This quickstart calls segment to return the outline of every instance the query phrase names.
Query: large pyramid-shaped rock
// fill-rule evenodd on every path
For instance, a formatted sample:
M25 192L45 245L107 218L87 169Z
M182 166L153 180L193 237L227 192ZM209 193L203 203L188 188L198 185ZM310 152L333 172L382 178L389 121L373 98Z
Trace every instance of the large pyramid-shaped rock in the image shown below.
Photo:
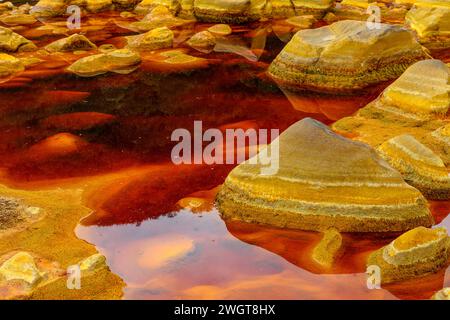
M426 201L419 191L405 183L401 175L380 158L372 148L362 143L349 140L334 133L321 123L310 118L306 118L294 124L272 143L279 145L279 171L273 175L261 175L261 165L247 161L238 166L230 173L217 197L218 207L225 219L234 219L283 227L307 230L325 230L332 227L345 232L382 232L407 230L421 225L430 226L433 221L428 209Z
M367 22L360 21L344 20L322 28L302 30L296 33L292 39L274 60L269 67L269 74L280 86L291 89L305 89L330 92L351 92L375 84L394 79L400 75L408 66L417 61L425 59L427 56L423 48L415 39L413 33L398 25L381 24L369 28Z

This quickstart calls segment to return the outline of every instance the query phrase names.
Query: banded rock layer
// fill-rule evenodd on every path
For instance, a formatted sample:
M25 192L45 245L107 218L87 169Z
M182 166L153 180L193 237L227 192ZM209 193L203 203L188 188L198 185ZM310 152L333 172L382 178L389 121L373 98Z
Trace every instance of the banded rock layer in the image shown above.
M437 6L422 4L415 5L406 15L406 22L417 34L421 43L428 48L433 49L444 49L450 47L450 2L445 6Z
M450 198L450 176L442 160L431 150L422 144L410 135L401 135L384 142L378 149L380 155L402 174L406 182L420 190L428 199L437 199L444 200Z
M439 156L447 167L450 165L450 157L448 121L448 110L450 106L450 70L442 61L430 59L418 62L407 69L403 75L388 87L384 91L379 97L360 110L353 116L341 119L333 124L333 130L342 134L351 136L356 140L365 142L372 146L377 147L386 141L400 135L407 134L412 136Z
M296 229L323 231L331 227L344 232L375 232L404 231L421 225L430 226L433 220L428 210L426 201L418 190L406 184L399 173L392 168L367 145L344 138L331 131L323 124L310 118L306 118L289 127L280 137L273 142L279 149L279 169L275 175L261 175L261 164L251 164L251 159L241 164L231 171L217 197L218 207L225 219L234 219Z
M447 265L450 253L450 239L445 228L428 229L423 227L418 227L403 234L388 245L376 251L369 256L367 264L380 267L381 273L381 283L390 283L400 281L417 277L436 272Z
M302 30L296 33L292 39L274 60L269 67L269 74L280 86L292 89L308 89L316 91L335 92L350 92L396 78L410 65L427 57L426 53L423 48L415 39L412 33L403 27L395 25L381 24L379 28L368 29L366 22L346 20L337 22L331 25L315 29Z

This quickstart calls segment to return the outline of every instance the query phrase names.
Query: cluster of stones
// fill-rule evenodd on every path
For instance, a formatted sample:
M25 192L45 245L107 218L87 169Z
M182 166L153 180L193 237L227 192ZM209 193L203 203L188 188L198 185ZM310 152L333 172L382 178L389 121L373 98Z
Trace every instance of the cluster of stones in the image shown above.
M134 0L41 0L31 9L31 13L40 17L48 17L57 16L65 13L66 8L70 5L76 5L88 12L99 12L109 10L133 10L138 14L145 14L158 5L162 5L168 8L174 15L178 15L182 18L194 18L200 21L224 23L242 23L258 20L262 18L285 18L297 15L311 15L321 18L331 7L335 0L235 0L231 1L227 0L145 0L138 1Z

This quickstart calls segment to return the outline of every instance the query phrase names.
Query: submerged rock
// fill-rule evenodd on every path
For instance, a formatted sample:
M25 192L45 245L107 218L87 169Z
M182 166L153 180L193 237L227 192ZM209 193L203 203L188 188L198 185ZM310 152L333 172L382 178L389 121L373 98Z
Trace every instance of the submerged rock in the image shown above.
M295 89L309 89L318 91L345 92L350 92L396 78L411 64L427 57L425 51L415 39L411 32L400 26L396 25L380 24L380 28L368 29L366 22L345 20L337 22L331 25L315 29L302 30L296 33L292 39L284 48L271 64L269 68L269 73L280 86ZM391 43L397 44L394 48Z
M329 269L332 267L335 261L342 252L342 247L343 241L342 236L336 229L332 228L325 231L323 237L313 250L312 257L313 260L324 268Z
M450 48L450 4L448 2L446 6L435 5L437 6L420 4L414 6L406 15L406 22L417 34L421 43L425 46L431 49L441 49Z
M244 23L260 19L262 17L266 3L266 0L236 0L232 1L224 0L196 0L194 3L194 14L197 19L204 22L231 23L235 24Z
M440 290L433 295L431 299L436 300L450 300L450 287L448 287Z
M35 286L44 276L37 267L33 257L29 253L25 252L19 252L3 263L0 267L0 278L2 278L6 281L22 281L26 282L29 286Z
M188 45L193 48L203 52L211 52L216 44L216 38L211 32L207 31L202 31L193 35L186 43Z
M401 135L387 141L378 147L379 154L386 160L396 169L402 174L406 182L420 190L428 199L435 199L444 200L450 198L450 177L448 171L445 166L443 161L431 150L422 144L410 135Z
M208 31L214 35L220 36L224 36L228 35L232 33L232 30L230 26L226 24L217 24L208 28Z
M263 165L253 163L256 157L241 164L231 171L217 197L218 207L225 219L232 219L297 229L322 231L332 227L341 232L375 232L404 231L421 225L431 226L433 219L428 209L426 201L418 190L405 183L400 174L392 168L367 145L344 138L331 131L323 124L310 118L306 118L289 127L282 135L271 144L272 150L279 148L279 160L272 159L278 166L278 172L271 175L261 174Z
M8 77L17 73L24 71L24 66L21 60L10 55L2 53L0 53L0 78Z
M403 234L388 245L376 251L369 256L367 265L375 265L381 268L381 283L390 283L413 278L436 272L447 265L450 252L450 239L445 228L430 229L422 227L418 227Z
M310 15L305 15L307 16L298 16L292 17L287 19L286 22L292 25L301 29L307 29L312 28L313 24L318 21L317 20L314 16Z
M77 51L78 50L93 50L97 49L96 45L83 35L78 34L74 34L66 38L60 39L51 43L45 47L45 50L52 52Z
M0 52L16 52L33 51L37 49L36 45L31 41L18 34L7 28L0 26Z
M100 75L109 72L113 72L121 74L127 74L132 72L137 69L141 61L139 54L127 49L120 49L112 51L104 53L81 58L67 68L68 71L83 77L90 77Z
M133 49L146 50L154 50L173 47L173 43L174 35L172 31L166 27L162 27L160 28L156 28L144 34L133 36L127 37L128 46Z

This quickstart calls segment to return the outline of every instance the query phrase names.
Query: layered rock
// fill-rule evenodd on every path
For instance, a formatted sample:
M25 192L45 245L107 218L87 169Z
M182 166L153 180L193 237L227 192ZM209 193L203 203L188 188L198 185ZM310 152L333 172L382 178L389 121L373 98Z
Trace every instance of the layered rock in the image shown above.
M9 77L10 76L23 71L24 70L24 66L21 60L10 55L2 53L0 53L0 80L1 82L1 78Z
M208 22L231 23L244 23L250 21L257 20L261 18L266 4L266 0L235 0L231 1L227 0L196 0L194 3L194 13L196 18L201 21Z
M133 49L146 50L154 50L172 47L174 35L172 31L166 27L162 27L160 28L156 28L144 34L139 35L135 36L131 36L127 37L128 46Z
M448 265L448 260L450 256L450 239L445 228L430 229L422 227L418 227L403 234L388 245L376 251L368 257L367 265L375 265L379 267L381 271L381 284L390 283L413 278L436 272Z
M435 199L444 200L450 198L450 177L448 171L443 162L434 152L422 144L410 135L400 135L385 142L378 147L379 154L401 173L406 182L420 190L428 199Z
M32 15L19 13L17 14L13 14L0 17L0 21L4 24L9 26L22 25L29 25L33 24L37 21Z
M135 8L135 6L142 0L112 0L112 2L117 10L127 10Z
M406 184L399 173L392 168L367 145L338 136L321 123L307 117L289 127L282 135L271 144L271 150L279 149L279 158L272 160L279 164L277 173L270 175L261 173L264 166L255 162L258 158L251 159L241 164L231 171L217 197L218 208L225 219L234 219L289 228L321 231L332 227L342 232L373 232L404 231L421 225L430 226L433 220L428 210L426 201L418 190Z
M119 49L104 53L90 56L79 59L66 69L71 72L79 76L88 77L100 75L109 72L113 72L121 74L127 74L132 72L137 69L141 61L139 54L127 49Z
M63 38L53 42L46 46L45 49L50 52L63 52L67 51L88 50L94 50L98 47L87 38L83 35L78 34L74 34L66 38Z
M69 1L67 0L40 0L30 11L30 13L38 17L53 17L58 16L64 13L66 9L67 5Z
M328 10L333 6L334 0L292 0L296 14L299 15L312 15L318 18L323 17Z
M9 29L0 26L0 52L16 52L33 51L37 49L36 45L31 41L16 33Z
M344 0L336 4L336 5L332 12L338 19L343 20L347 19L373 22L377 21L372 21L372 17L377 19L376 14L380 14L380 22L399 23L403 23L406 14L408 10L405 8L396 6L392 6L390 2L385 3L368 0Z
M208 31L215 35L220 36L224 36L228 35L232 33L232 30L230 26L226 24L217 24L208 28Z
M295 16L295 9L293 3L289 0L272 0L267 2L265 10L264 9L265 16L270 17L276 19L288 18L289 17Z
M130 24L130 29L140 32L146 32L158 28L164 27L171 28L179 26L184 24L188 22L188 21L173 16L167 8L163 6L157 6L148 14L141 20Z
M428 48L433 49L444 49L450 47L450 2L445 6L436 6L424 4L420 4L413 6L406 16L406 22L417 34L421 43Z
M186 43L189 46L202 52L211 52L216 44L216 38L211 32L207 31L202 31L193 35Z
M438 60L425 60L416 63L410 67L376 99L360 110L353 116L341 119L333 124L333 129L345 135L351 135L356 139L367 143L375 147L390 139L403 134L409 134L413 136L420 142L432 150L443 160L446 165L450 164L445 144L445 133L444 126L448 124L446 117L450 103L450 71L446 64Z
M84 0L85 2L85 7L87 11L96 13L97 12L106 11L112 9L112 4L113 6L112 0Z
M350 92L396 78L411 64L427 57L425 51L415 39L412 33L401 26L384 24L380 24L380 28L368 29L366 22L346 20L337 22L331 25L315 29L304 30L298 31L271 64L269 68L269 74L280 86L296 90L303 89L331 92Z
M180 5L179 1L175 0L144 0L138 4L135 8L135 12L139 14L145 14L149 12L153 9L158 6L163 6L167 8L172 14L177 14L180 9Z

